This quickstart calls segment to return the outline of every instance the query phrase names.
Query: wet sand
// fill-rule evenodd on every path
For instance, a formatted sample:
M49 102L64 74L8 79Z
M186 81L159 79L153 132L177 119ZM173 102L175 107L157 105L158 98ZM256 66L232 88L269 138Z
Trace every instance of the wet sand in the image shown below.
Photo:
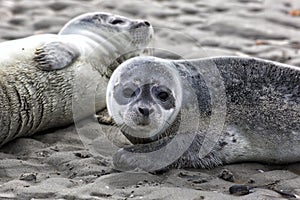
M111 140L103 134L110 127L89 122L97 128L90 128L89 136L93 136L91 142L84 139L78 128L73 125L56 130L49 131L35 135L29 138L20 138L9 143L0 149L0 199L181 199L285 199L300 196L300 164L280 165L268 165L257 163L242 163L222 166L211 170L201 169L174 169L159 175L144 173L136 173L118 172L112 169L111 162L111 156L117 148L111 145ZM182 1L161 0L123 1L77 0L51 1L25 0L1 0L0 5L0 41L5 41L42 33L57 33L66 22L73 17L86 12L97 11L106 11L130 17L146 19L152 23L155 29L155 36L153 42L148 46L163 49L159 51L150 51L146 54L167 58L195 58L224 55L252 56L300 66L300 41L299 37L300 19L295 10L300 9L300 2L289 0L254 0L204 1L197 0ZM250 194L239 196L229 194L229 187L241 184L251 186ZM86 144L93 143L92 147Z

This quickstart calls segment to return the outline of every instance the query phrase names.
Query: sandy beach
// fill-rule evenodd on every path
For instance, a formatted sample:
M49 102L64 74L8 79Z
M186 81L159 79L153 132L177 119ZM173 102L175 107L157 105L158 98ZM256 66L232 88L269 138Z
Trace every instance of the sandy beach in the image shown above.
M0 199L146 199L191 199L195 200L212 199L300 199L300 162L287 165L269 165L258 163L243 163L221 166L210 170L204 169L174 169L161 174L118 172L112 168L112 156L118 148L110 137L105 136L107 132L111 127L99 124L93 119L87 119L83 128L74 125L37 134L29 138L19 138L7 144L0 149ZM16 39L36 34L47 33L57 33L68 20L82 13L97 11L105 11L133 18L147 19L154 26L155 36L149 46L158 50L145 52L146 55L152 55L164 58L199 58L224 55L251 56L293 65L300 66L300 1L292 0L216 0L212 1L196 0L134 0L111 0L107 1L95 0L66 0L62 1L54 0L45 1L41 0L0 0L0 42ZM244 195L230 194L229 188L235 185L244 185L241 190ZM88 129L87 137L82 133Z

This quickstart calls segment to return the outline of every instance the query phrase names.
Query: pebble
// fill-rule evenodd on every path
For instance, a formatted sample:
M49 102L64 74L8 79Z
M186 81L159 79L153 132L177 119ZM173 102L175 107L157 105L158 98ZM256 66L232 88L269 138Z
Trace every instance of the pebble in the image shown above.
M74 155L80 158L90 158L91 156L92 155L88 152L84 151L85 152L80 152L74 153Z
M252 192L252 189L253 187L246 185L234 185L229 188L229 193L235 195L246 195Z
M223 169L222 172L217 176L220 178L226 181L233 182L235 181L235 178L232 172L231 172L227 169Z
M25 173L20 176L19 180L30 181L31 181L35 182L37 177L37 173Z

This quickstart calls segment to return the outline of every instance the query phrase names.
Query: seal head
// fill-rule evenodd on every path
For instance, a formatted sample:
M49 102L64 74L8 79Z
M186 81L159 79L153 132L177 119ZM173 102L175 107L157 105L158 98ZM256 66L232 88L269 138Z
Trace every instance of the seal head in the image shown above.
M109 113L118 125L120 126L123 133L131 142L136 143L136 142L143 143L151 142L163 137L162 133L173 123L177 116L181 107L182 97L182 85L178 73L173 67L171 63L158 58L150 57L148 59L134 58L118 67L111 78L108 84L107 95L107 105Z
M43 70L50 71L64 68L72 64L79 56L83 57L87 57L91 60L98 63L100 59L106 68L104 72L108 78L118 65L129 58L137 55L145 48L152 38L153 32L152 26L148 21L140 20L133 20L122 16L101 12L94 12L81 15L68 22L61 30L58 35L60 36L60 41L56 40L52 42L47 43L42 46L37 48L34 59L37 63L37 67ZM78 44L74 44L75 40ZM103 63L104 59L107 63ZM82 44L81 41L85 41Z
M148 21L142 20L132 20L128 18L121 16L103 12L95 12L81 15L68 22L61 30L58 35L74 34L85 35L90 38L101 43L105 42L105 39L109 39L110 42L114 38L118 37L123 37L125 41L130 41L130 45L134 44L135 48L144 48L149 42L152 38L153 32L152 25ZM114 42L120 42L119 41Z

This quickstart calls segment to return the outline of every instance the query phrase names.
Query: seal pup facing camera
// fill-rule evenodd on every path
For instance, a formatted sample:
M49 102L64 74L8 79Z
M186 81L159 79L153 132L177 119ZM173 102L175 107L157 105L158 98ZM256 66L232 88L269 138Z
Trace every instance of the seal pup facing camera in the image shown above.
M166 60L153 57L137 57L124 62L113 74L109 82L106 99L109 113L120 128L122 132L134 145L120 149L114 156L114 164L117 169L124 170L139 168L148 171L153 171L168 167L181 167L208 168L223 164L247 161L254 161L268 163L288 163L300 161L300 68L255 58L221 57L184 61ZM200 150L208 140L211 149L205 154L201 154ZM223 122L215 121L211 118L213 114L223 115ZM218 127L218 123L222 125L219 136L215 127L210 130L211 124ZM215 68L218 73L209 73L210 69ZM214 110L214 106L219 106L226 109ZM175 147L169 147L175 138ZM189 115L193 116L197 114L198 118L190 118ZM179 128L184 124L184 128Z
M91 115L95 111L105 108L105 99L107 82L112 72L119 63L141 52L149 42L153 33L152 27L148 21L130 19L125 17L101 12L82 14L68 22L58 34L43 34L1 43L0 48L1 59L0 64L0 113L0 145L20 136L27 136L46 129L67 125L73 122L72 102L74 107L80 107L84 104L75 104L89 99L92 94L96 94L97 104L88 108L84 107L76 117L78 119Z

